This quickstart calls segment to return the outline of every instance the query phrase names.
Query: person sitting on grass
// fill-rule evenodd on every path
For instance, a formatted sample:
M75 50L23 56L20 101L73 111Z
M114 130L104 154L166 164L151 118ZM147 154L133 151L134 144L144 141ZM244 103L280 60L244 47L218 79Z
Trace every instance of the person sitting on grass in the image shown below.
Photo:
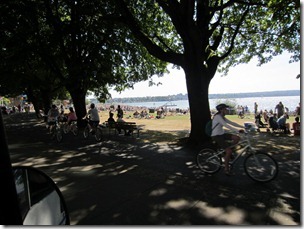
M295 118L295 122L292 124L292 128L293 130L294 136L300 136L300 127L301 125L299 121L299 117L298 116Z
M289 114L285 113L277 120L277 122L279 129L283 129L285 134L291 133L290 132L290 127L289 123L286 122L288 117L288 115Z
M255 118L255 122L258 128L264 128L268 125L264 123L263 123L261 119L263 114L263 113L262 109L260 112L256 114Z
M110 122L114 123L113 122L115 123L115 121L114 117L113 119L114 115L111 111L109 114L109 117L107 121Z

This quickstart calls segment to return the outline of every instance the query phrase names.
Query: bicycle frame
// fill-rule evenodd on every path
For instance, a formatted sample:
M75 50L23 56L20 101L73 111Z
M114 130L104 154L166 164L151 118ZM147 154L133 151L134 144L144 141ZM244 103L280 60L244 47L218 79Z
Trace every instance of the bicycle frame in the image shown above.
M237 154L234 159L229 160L230 170L233 166L233 164L236 164L240 157L247 154L244 158L243 164L245 173L253 180L255 181L264 183L273 180L277 176L278 172L278 165L274 158L270 155L262 151L256 149L251 146L251 142L249 137L250 133L245 132L246 138L244 138L239 142L230 146ZM205 148L198 152L196 159L199 168L204 172L208 174L213 174L219 171L221 167L225 167L223 160L223 153L226 151L223 149Z
M251 152L255 153L255 150L252 150L253 148L251 144L250 137L249 139L249 134L250 133L246 132L244 134L246 137L246 139L242 140L239 142L230 146L230 148L233 148L240 145L241 147L243 144L247 144L240 149L241 150L235 158L229 162L230 165L234 165L238 160L241 156L247 152L247 149L251 149ZM226 151L223 149L217 149L217 153L213 156L209 158L209 160L220 155ZM224 167L223 163L221 166ZM217 164L216 162L215 164Z

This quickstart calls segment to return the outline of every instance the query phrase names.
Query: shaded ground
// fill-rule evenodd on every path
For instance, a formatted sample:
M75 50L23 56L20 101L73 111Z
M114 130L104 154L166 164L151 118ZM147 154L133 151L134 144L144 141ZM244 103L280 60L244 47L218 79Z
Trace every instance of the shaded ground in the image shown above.
M57 143L47 135L44 123L35 119L33 115L18 114L9 118L5 117L6 127L11 158L14 165L29 165L40 169L49 175L56 181L66 200L70 215L72 225L297 225L301 225L300 208L300 139L290 136L262 133L254 137L255 146L265 149L278 161L280 170L277 179L270 183L264 184L258 184L252 181L246 176L240 163L235 169L236 177L226 177L222 171L212 176L206 176L199 171L195 163L195 152L184 148L172 140L187 136L187 131L143 131L139 138L120 136L106 136L102 143L96 143L92 137L86 141L82 136L65 135L62 143Z

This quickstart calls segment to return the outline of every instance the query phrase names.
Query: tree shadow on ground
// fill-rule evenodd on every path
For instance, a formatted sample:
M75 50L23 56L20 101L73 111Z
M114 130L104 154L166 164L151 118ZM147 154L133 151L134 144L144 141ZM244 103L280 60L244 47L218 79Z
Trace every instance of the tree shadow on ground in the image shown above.
M7 132L12 161L14 165L25 165L37 167L54 179L65 197L70 214L72 225L300 225L300 142L288 137L260 135L254 139L256 146L270 151L279 163L280 169L279 175L275 181L265 184L258 184L250 180L245 174L241 166L236 168L237 177L227 178L220 172L212 176L206 176L199 171L195 163L195 152L178 144L173 139L185 138L187 132L179 132L142 131L140 137L116 136L107 136L101 143L97 143L94 138L84 139L80 136L65 135L62 143L57 143L49 139L43 122L16 119L7 124Z

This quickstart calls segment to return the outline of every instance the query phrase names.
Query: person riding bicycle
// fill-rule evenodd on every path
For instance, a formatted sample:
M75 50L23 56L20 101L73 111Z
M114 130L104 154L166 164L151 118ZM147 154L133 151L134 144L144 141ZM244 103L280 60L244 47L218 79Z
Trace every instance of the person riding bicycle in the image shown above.
M94 103L91 103L90 108L88 111L87 115L89 118L89 128L91 133L93 131L93 127L99 126L98 125L100 121L99 114L97 108L96 108Z
M69 111L70 111L67 115L67 124L70 125L72 121L77 121L77 117L75 112L73 108L74 107L69 107Z
M240 125L225 118L225 116L228 112L227 108L229 108L229 106L225 104L220 104L216 106L216 108L218 112L214 115L212 123L212 132L211 136L213 140L217 143L218 146L224 149L225 149L225 174L228 175L232 175L230 170L229 167L229 162L231 158L232 153L232 149L229 147L234 144L236 144L240 141L240 137L237 135L229 133L226 133L223 128L224 127L225 127L234 132L244 132L244 127ZM243 128L241 129L237 129L231 126L232 125L236 127ZM230 142L228 141L232 141L232 144Z
M60 114L59 113L57 106L53 104L51 107L51 108L48 112L47 116L47 120L50 132L51 132L51 131L53 127L56 123Z

